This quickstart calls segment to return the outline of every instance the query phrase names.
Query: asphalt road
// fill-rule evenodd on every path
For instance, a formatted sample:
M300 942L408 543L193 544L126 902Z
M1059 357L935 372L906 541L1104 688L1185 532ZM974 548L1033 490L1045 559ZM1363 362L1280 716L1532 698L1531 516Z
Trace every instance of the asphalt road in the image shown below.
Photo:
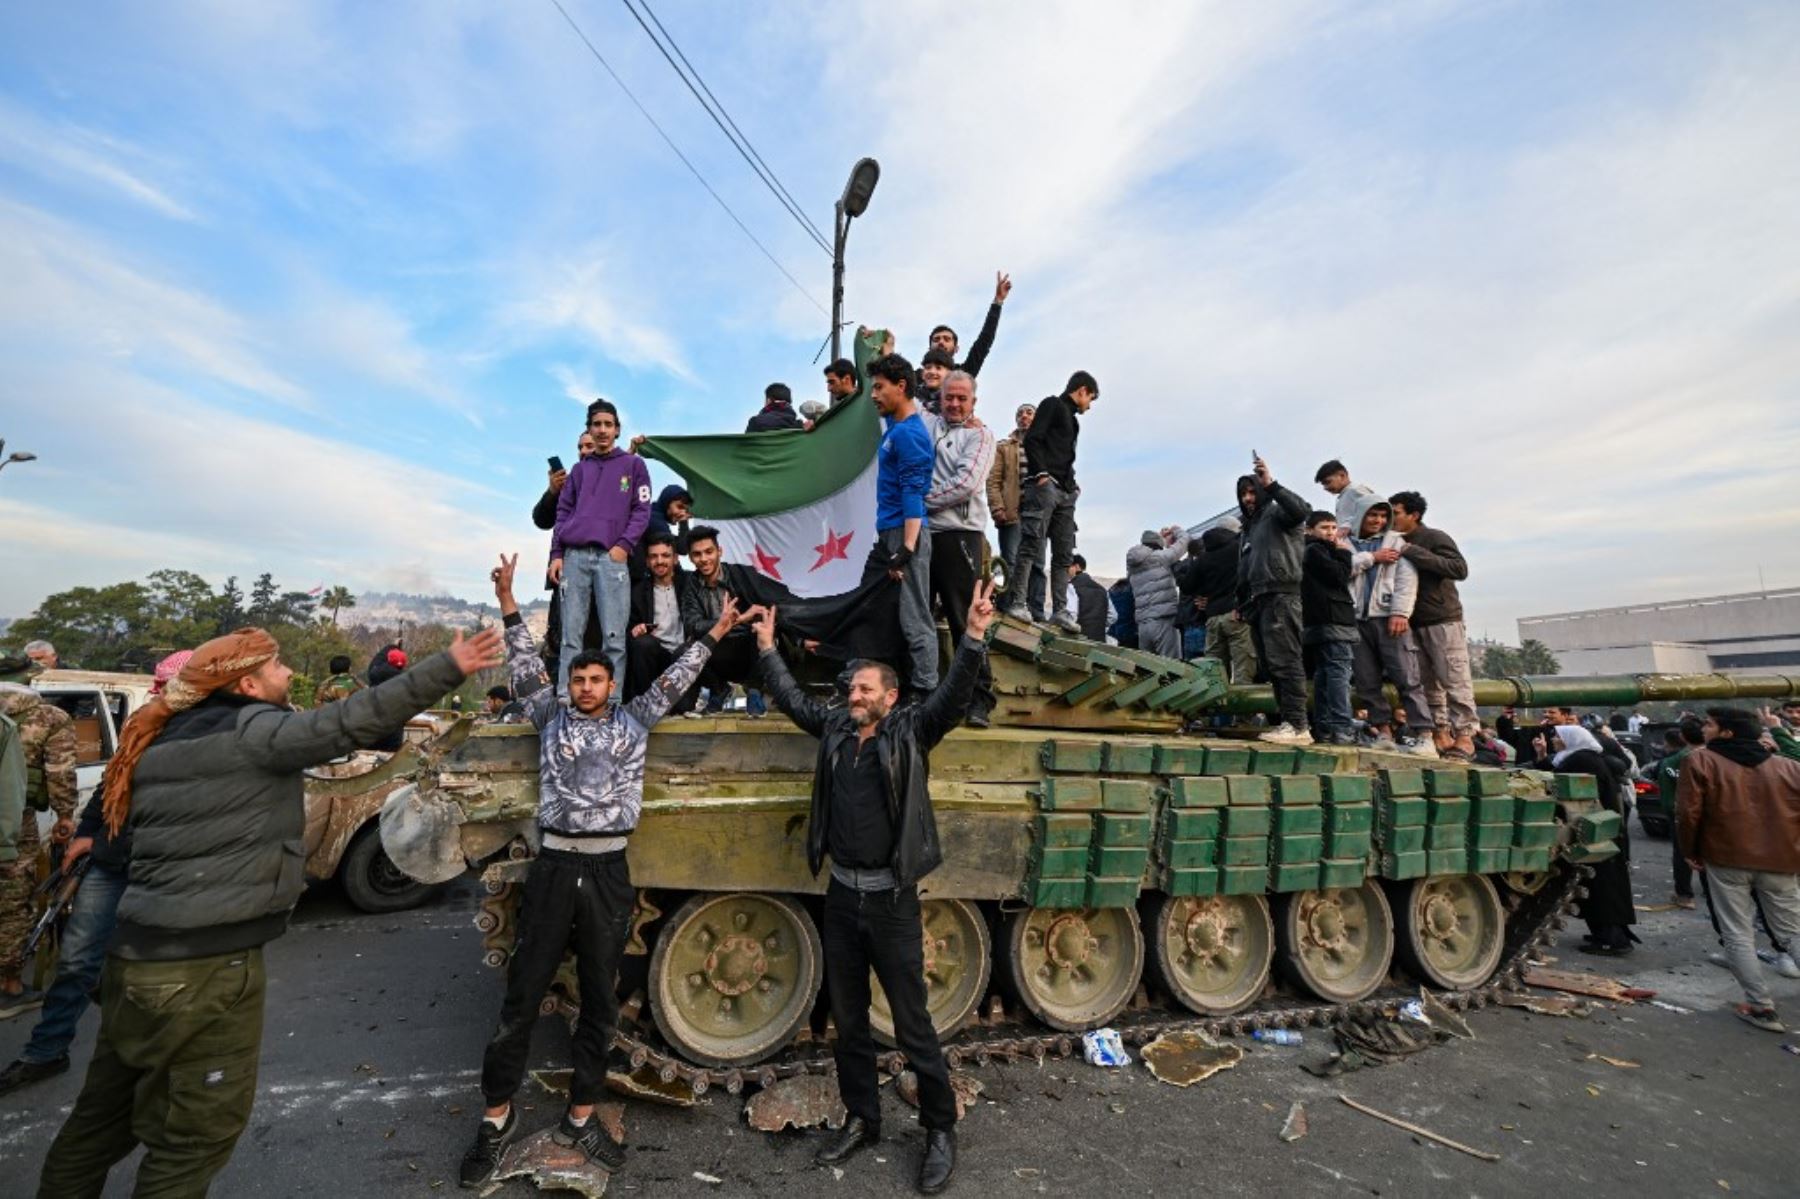
M1448 1044L1396 1065L1320 1081L1297 1067L1326 1053L1323 1033L1297 1048L1253 1047L1239 1066L1183 1091L1157 1081L1141 1066L1105 1071L1075 1061L979 1070L986 1094L960 1127L961 1162L952 1193L992 1196L1086 1193L1253 1195L1794 1195L1793 1137L1800 1108L1800 1058L1781 1051L1784 1040L1741 1024L1722 1009L1740 996L1728 974L1702 960L1713 941L1703 915L1671 911L1642 915L1643 946L1631 960L1595 962L1574 951L1575 924L1558 952L1559 968L1599 968L1689 1010L1686 1014L1635 1003L1574 1020L1492 1009L1471 1016L1478 1040ZM474 1126L479 1058L500 1000L501 976L479 965L473 889L461 885L422 909L395 917L357 916L329 889L307 895L288 935L269 948L269 1001L259 1097L250 1127L212 1193L222 1196L426 1196L454 1191L457 1161ZM722 1194L803 1197L909 1193L922 1139L908 1109L889 1096L888 1141L835 1176L809 1164L818 1134L770 1136L748 1130L737 1098L714 1092L688 1111L633 1104L626 1115L632 1154L610 1193L651 1196ZM74 1072L0 1100L0 1195L30 1194L44 1152L78 1090L98 1020L90 1013L74 1050ZM1492 1164L1422 1141L1339 1104L1338 1092L1501 1158ZM1639 905L1665 900L1667 842L1640 842ZM520 1097L527 1130L552 1123L560 1101L531 1083ZM538 1029L537 1066L565 1065L568 1039L555 1020ZM1289 1145L1276 1136L1293 1100L1307 1105L1309 1135ZM0 1052L10 1059L29 1031L23 1019L0 1024ZM1775 979L1778 1002L1800 1018L1800 983ZM107 1196L129 1194L129 1168L116 1170ZM501 1196L532 1195L529 1183L512 1182ZM1640 1063L1623 1069L1591 1054Z

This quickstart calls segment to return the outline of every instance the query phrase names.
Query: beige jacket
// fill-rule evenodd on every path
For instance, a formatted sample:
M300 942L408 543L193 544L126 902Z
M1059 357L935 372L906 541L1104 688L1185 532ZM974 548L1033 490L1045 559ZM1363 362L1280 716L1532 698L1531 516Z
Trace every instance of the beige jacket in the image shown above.
M1020 520L1021 448L1017 430L1012 434L996 443L993 464L989 472L986 487L987 502L996 525L1010 525Z

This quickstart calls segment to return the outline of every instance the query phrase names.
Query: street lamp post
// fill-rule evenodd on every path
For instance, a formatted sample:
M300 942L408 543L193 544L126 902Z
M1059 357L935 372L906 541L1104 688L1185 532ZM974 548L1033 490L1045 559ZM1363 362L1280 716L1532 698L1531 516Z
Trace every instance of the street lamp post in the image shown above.
M0 471L6 466L17 462L21 463L36 460L37 454L25 451L15 451L11 455L0 461ZM5 440L0 437L0 453L4 452Z
M872 158L864 157L855 164L840 198L835 207L831 349L833 361L841 357L841 334L844 291L844 254L850 220L863 214L879 179L880 169L878 162Z

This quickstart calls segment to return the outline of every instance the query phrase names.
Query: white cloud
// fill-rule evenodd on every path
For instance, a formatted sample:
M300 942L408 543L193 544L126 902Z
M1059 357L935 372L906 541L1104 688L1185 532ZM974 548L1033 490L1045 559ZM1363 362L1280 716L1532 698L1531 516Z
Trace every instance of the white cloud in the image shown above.
M130 149L116 140L74 125L51 126L12 105L0 102L0 156L14 165L52 177L73 177L79 181L94 184L176 221L196 221L197 214L159 187L115 160Z
M659 370L685 382L696 382L674 337L632 313L645 302L634 290L627 273L612 268L613 254L595 244L528 270L515 289L517 297L502 315L520 337L540 337L553 334L573 334L618 363L631 368Z

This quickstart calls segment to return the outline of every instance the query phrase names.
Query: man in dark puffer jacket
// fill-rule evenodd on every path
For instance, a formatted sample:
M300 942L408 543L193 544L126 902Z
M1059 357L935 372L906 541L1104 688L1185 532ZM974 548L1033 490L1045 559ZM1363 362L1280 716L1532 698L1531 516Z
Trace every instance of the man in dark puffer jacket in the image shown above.
M275 641L260 629L244 629L201 645L165 693L139 709L126 724L106 777L104 818L114 837L128 824L132 840L128 886L119 904L117 932L102 973L102 1026L83 1090L48 1154L38 1194L46 1199L100 1195L110 1167L143 1142L147 1150L137 1173L137 1194L201 1195L230 1156L254 1103L264 1001L263 944L281 935L303 886L303 771L394 731L472 672L501 662L499 630L486 630L388 681L316 710L295 713L286 706L291 670L281 663Z

